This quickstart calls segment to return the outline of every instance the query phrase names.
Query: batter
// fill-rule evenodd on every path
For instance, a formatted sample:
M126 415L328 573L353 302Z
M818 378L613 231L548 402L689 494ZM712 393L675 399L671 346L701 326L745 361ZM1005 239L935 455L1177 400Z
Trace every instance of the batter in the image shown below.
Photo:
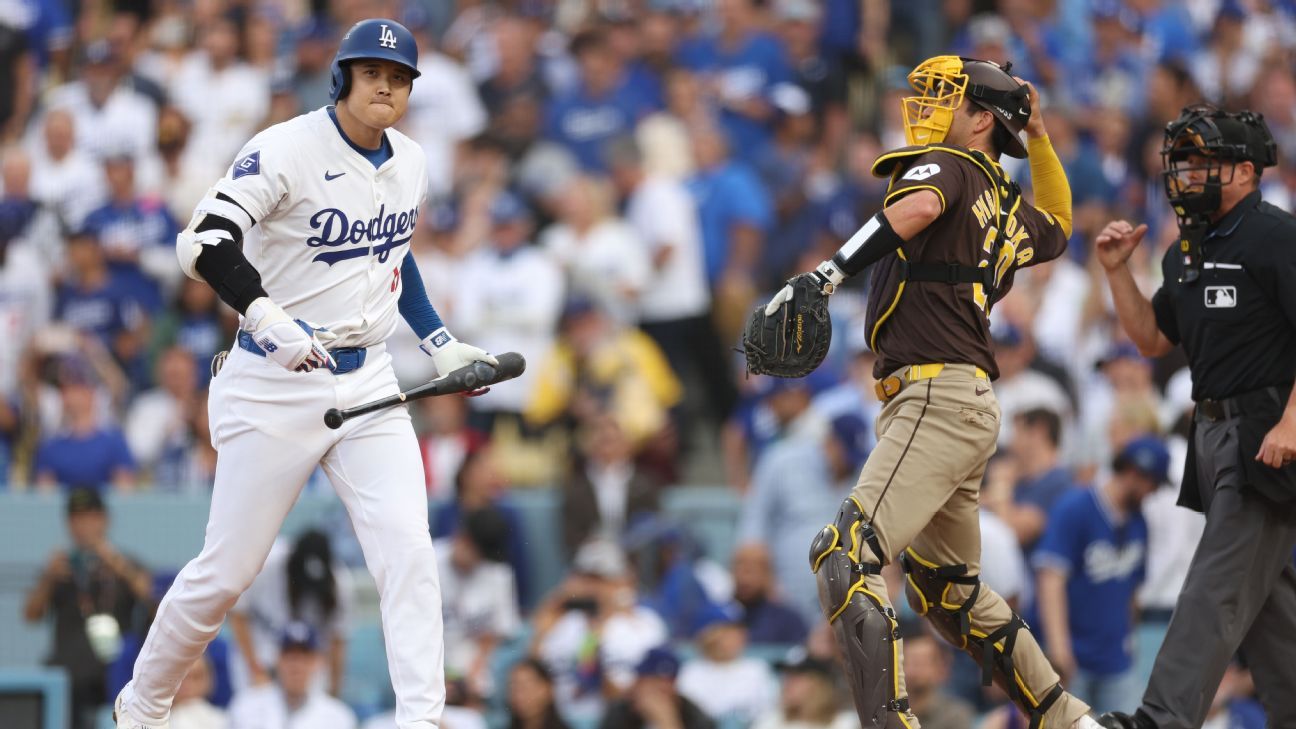
M118 729L165 728L177 685L223 624L226 614L259 571L283 522L310 473L320 464L347 509L378 588L398 728L431 729L438 726L445 699L440 587L428 527L422 464L407 410L396 408L351 420L338 430L326 429L320 415L330 407L346 408L399 392L385 341L396 329L398 313L414 329L441 375L477 360L497 364L492 356L451 336L430 304L408 246L427 188L426 157L416 143L391 128L404 115L417 69L417 49L410 31L392 20L375 19L358 22L342 40L332 66L332 105L278 124L255 136L198 206L187 229L177 237L177 256L186 275L209 283L223 300L242 314L237 344L212 382L208 401L212 440L219 453L205 543L201 554L183 568L160 606L129 683L115 700Z

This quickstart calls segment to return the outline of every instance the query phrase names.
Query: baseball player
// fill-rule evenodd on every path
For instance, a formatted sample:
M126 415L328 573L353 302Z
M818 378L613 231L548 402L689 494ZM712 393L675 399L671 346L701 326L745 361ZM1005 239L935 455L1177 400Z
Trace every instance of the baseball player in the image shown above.
M184 673L219 630L227 612L259 571L276 535L309 474L320 464L347 508L378 590L399 728L436 728L444 703L441 598L428 525L422 466L408 412L394 408L350 421L338 430L325 429L320 414L329 407L344 408L399 392L385 343L396 327L398 312L415 331L440 374L477 361L498 364L489 354L451 337L429 303L408 246L428 185L425 154L412 140L391 128L404 115L417 66L417 48L409 30L389 19L358 22L344 37L332 64L332 105L268 128L249 141L227 173L198 205L188 227L177 237L177 254L184 273L208 284L242 315L236 346L212 382L209 399L212 440L219 453L206 538L202 553L183 568L159 608L130 680L114 702L118 729L166 728L169 708Z
M943 55L923 62L907 77L918 94L902 100L908 147L881 155L872 171L891 180L883 209L813 272L796 277L752 318L777 315L786 302L803 300L807 284L826 296L847 277L874 263L866 320L882 407L877 426L878 442L835 520L816 535L809 554L822 606L840 645L862 726L918 729L905 693L900 640L880 568L899 556L906 571L908 600L943 636L982 662L984 682L998 682L1036 728L1097 727L1084 703L1067 694L1026 626L999 595L980 582L978 492L988 457L994 452L1001 414L990 383L998 375L989 337L989 309L1011 289L1015 270L1062 255L1071 227L1070 191L1063 169L1049 141L1033 89L995 63ZM1037 206L1028 205L997 162L1000 154L1029 158Z

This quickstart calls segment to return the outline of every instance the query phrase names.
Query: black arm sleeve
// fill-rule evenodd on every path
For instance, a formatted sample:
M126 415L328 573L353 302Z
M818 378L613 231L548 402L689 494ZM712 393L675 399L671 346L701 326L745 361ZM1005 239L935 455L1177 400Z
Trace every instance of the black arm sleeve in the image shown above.
M203 245L194 263L195 270L204 278L223 301L240 313L245 313L249 304L256 299L267 295L262 285L259 273L241 251L242 231L236 223L218 215L208 213L196 228L197 232L219 229L230 233L234 240L225 240L216 245ZM238 205L232 199L218 192L217 198Z
M832 257L833 262L846 274L852 276L862 271L868 266L899 248L903 245L904 241L894 230L883 212L879 212L864 224Z

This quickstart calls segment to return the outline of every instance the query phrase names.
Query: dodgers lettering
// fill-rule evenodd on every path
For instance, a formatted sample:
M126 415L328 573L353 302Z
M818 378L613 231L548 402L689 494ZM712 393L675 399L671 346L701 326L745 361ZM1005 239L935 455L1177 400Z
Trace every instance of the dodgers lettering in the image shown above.
M322 252L314 257L311 261L322 261L330 266L340 261L361 257L371 252L378 256L380 262L385 262L394 248L409 242L417 219L417 208L405 212L385 214L385 205L379 208L378 214L367 221L359 219L353 221L341 210L334 208L322 209L310 217L309 222L312 229L319 231L319 235L308 238L306 242L308 246L333 248L348 245L358 246L346 250Z

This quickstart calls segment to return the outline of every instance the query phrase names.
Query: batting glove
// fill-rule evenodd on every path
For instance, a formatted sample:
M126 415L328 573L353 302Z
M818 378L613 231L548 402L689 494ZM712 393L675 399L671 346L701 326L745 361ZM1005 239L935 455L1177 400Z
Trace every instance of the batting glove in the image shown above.
M830 295L835 292L836 287L845 280L846 274L831 260L825 260L812 273L819 282L820 290L826 295ZM773 316L781 306L793 297L793 287L789 283L775 295L766 306L765 312L766 316Z
M420 348L431 357L439 376L444 376L473 362L480 361L498 367L498 362L496 358L480 348L459 341L443 326L421 341ZM487 387L467 393L474 396L486 393Z
M256 344L264 351L267 358L287 370L299 372L309 372L322 367L332 370L337 367L326 347L337 339L336 335L324 328L315 328L302 321L291 319L284 310L268 298L262 297L253 301L248 307L243 319L242 328L251 334Z

